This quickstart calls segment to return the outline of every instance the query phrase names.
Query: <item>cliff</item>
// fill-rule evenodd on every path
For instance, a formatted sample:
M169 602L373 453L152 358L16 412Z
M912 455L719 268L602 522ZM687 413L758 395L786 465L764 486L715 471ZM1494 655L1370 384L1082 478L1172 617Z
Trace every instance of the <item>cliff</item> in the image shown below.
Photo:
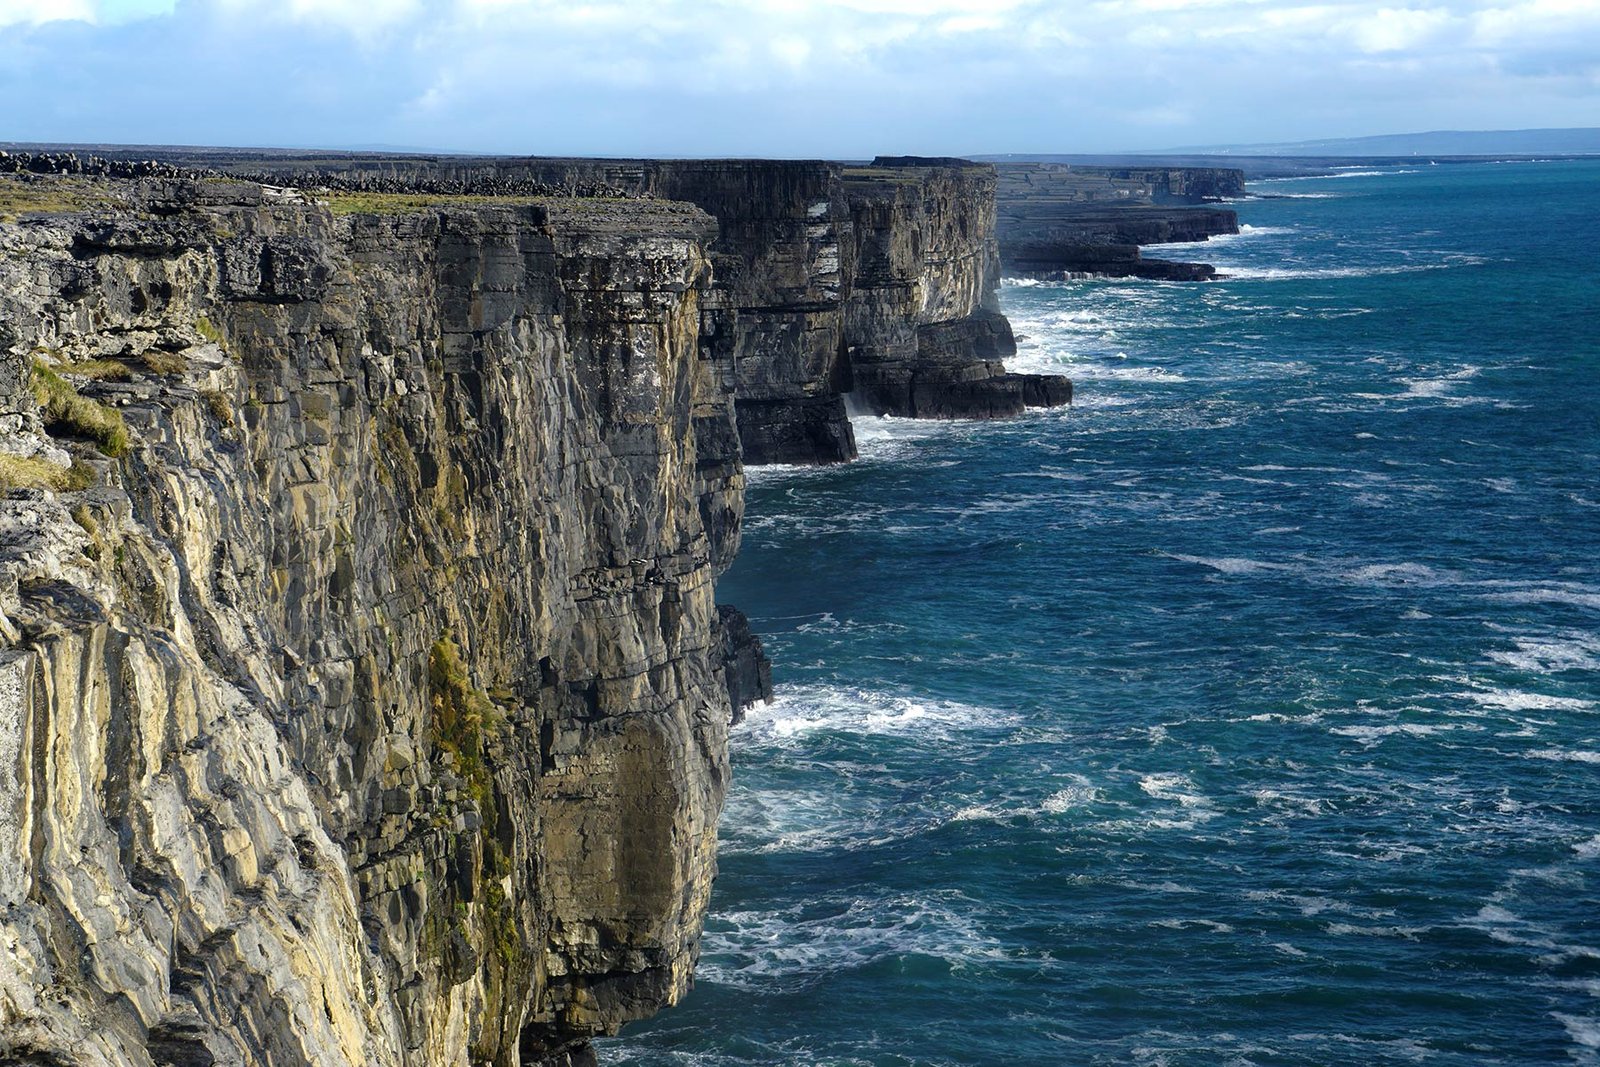
M1201 241L1212 235L1238 232L1237 214L1229 209L1193 205L1243 194L1243 173L1223 168L1091 167L1053 163L1005 163L998 166L998 236L1003 268L1011 275L1042 277L1079 274L1144 277L1165 280L1205 280L1216 273L1209 265L1143 258L1138 245Z
M743 616L714 598L715 579L737 553L747 459L834 460L854 454L841 397L852 388L876 409L925 416L993 416L1068 398L1065 379L1005 374L1011 331L997 309L992 170L958 164L848 167L818 163L545 161L542 172L387 175L380 184L323 171L320 192L195 175L177 162L132 162L83 178L8 156L0 184L0 1064L141 1067L591 1063L588 1040L676 1001L689 987L715 868L715 827L727 781L727 727L744 704L771 694L770 670Z
M0 225L0 418L5 421L0 555L0 1062L73 1065L566 1063L589 1039L674 1001L688 988L711 884L731 711L712 581L737 547L742 475L731 432L729 407L698 347L713 220L688 204L590 201L394 205L348 214L240 182L37 188L23 196L89 211Z
M748 464L845 462L857 455L844 400L847 393L873 413L935 418L993 418L1070 402L1070 383L1060 376L1007 374L1002 361L1015 353L1015 339L997 304L1000 267L993 166L954 159L883 158L866 167L814 161L710 160L601 160L524 157L364 156L171 150L158 160L130 159L119 165L141 171L187 165L300 187L403 194L421 191L498 197L557 193L679 200L698 206L718 222L708 248L714 279L701 302L703 348L725 390L733 395L741 451ZM52 166L82 167L78 157L61 157Z
M998 307L1000 261L996 230L994 167L959 160L895 157L863 167L808 161L691 161L528 159L410 161L338 159L299 165L283 176L302 184L335 180L363 188L440 180L462 189L607 189L693 203L717 220L719 230L709 246L714 278L702 306L704 351L734 401L741 451L747 464L845 462L857 455L844 400L849 393L872 413L925 418L996 418L1071 401L1070 383L1058 376L1008 374L1002 361L1017 351L1011 329Z

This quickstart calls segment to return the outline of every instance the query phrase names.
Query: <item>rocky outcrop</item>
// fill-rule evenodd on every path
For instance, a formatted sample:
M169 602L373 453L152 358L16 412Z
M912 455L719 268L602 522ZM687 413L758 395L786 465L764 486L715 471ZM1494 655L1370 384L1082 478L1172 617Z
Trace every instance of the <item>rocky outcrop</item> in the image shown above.
M845 298L842 336L855 396L869 412L920 418L996 418L1018 414L1028 406L1052 406L1070 401L1070 385L1060 376L1008 374L1002 361L1016 353L1016 341L998 303L999 257L995 237L993 169L951 160L922 161L899 157L844 171L844 193L852 221L852 283Z
M1138 245L1129 243L1110 243L1085 237L1019 239L1005 245L1004 267L1009 276L1054 280L1094 277L1132 277L1168 281L1205 281L1217 276L1215 268L1209 264L1144 257Z
M1015 341L997 306L992 169L956 162L901 161L860 169L820 163L542 161L484 175L468 163L428 178L447 193L373 193L358 170L318 172L349 196L207 177L174 163L14 169L0 195L0 1063L113 1067L576 1064L591 1061L588 1040L676 1001L689 986L715 867L715 827L727 781L727 728L743 703L771 696L771 671L744 616L714 602L714 581L739 550L745 460L811 462L854 455L843 397L853 390L874 410L924 417L992 417L1071 399L1065 379L1004 372ZM549 187L618 197L534 196Z
M990 418L1017 414L1032 403L1061 404L1071 396L1064 378L1008 375L1002 361L1015 353L1015 341L998 305L999 257L995 234L995 169L961 160L893 157L862 167L807 161L608 161L549 159L446 161L397 172L397 160L323 164L323 180L379 186L396 180L467 181L475 167L486 187L602 188L693 203L718 220L719 232L710 247L715 279L703 303L703 345L735 402L743 453L748 463L823 463L849 460L857 454L843 398L851 392L871 413L930 418ZM303 184L315 180L302 165L287 177Z
M303 197L243 184L152 183L113 190L128 206L0 224L0 473L13 487L0 500L0 1062L47 1065L579 1063L588 1039L675 1001L689 986L715 864L715 825L726 783L730 692L763 693L750 634L718 617L712 583L737 547L743 480L727 397L700 343L715 221L689 204L574 200L336 215ZM126 428L121 447L85 438L102 416Z
M724 389L733 394L743 454L748 463L824 463L850 460L857 454L844 399L851 392L865 411L909 417L990 418L1017 414L1034 403L1064 404L1071 388L1060 376L1011 376L1003 368L1016 345L997 303L1000 261L996 240L995 171L990 165L946 158L884 157L865 167L806 161L690 160L676 161L490 157L359 156L303 153L289 156L173 150L168 161L303 187L379 193L413 191L499 196L563 192L686 201L717 219L717 235L707 244L715 278L701 301L702 345Z
M1162 280L1206 280L1216 272L1208 265L1142 258L1139 245L1205 241L1209 236L1239 232L1237 214L1230 209L1187 205L1243 194L1243 172L1219 168L1103 168L1051 163L1007 163L999 165L998 230L1002 267L1009 275L1031 277L1084 276L1141 277Z
M745 709L773 698L771 663L764 654L759 638L752 632L747 617L736 608L728 605L719 605L717 619L718 637L727 686L735 723L741 720Z
M1081 177L1101 177L1113 183L1132 183L1148 189L1148 198L1158 204L1184 203L1197 204L1209 201L1236 199L1246 194L1244 171L1239 168L1198 166L1110 166L1088 167L1077 165L1071 169Z

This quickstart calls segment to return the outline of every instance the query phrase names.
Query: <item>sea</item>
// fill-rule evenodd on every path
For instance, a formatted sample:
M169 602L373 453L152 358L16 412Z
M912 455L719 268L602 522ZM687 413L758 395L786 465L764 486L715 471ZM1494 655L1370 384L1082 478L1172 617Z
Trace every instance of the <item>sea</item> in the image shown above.
M1077 385L1074 406L986 424L858 419L861 460L848 466L751 470L743 550L718 595L746 609L772 657L777 697L733 730L734 781L721 824L721 859L694 989L680 1005L601 1044L601 1063L639 1067L1034 1065L1600 1064L1600 160L1347 169L1326 177L1250 182L1238 236L1145 252L1214 262L1228 277L1208 283L1096 280L1005 285L1001 301L1021 338L1013 369L1067 373Z

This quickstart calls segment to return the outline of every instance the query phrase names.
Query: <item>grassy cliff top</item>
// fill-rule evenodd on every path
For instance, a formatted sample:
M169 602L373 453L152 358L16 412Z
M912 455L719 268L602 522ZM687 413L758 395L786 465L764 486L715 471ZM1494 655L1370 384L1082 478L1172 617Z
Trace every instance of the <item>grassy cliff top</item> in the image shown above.
M25 215L81 212L107 206L118 201L108 184L92 178L32 174L26 175L0 175L0 222L13 221Z
M529 196L499 196L468 194L400 193L365 192L338 192L327 195L327 202L334 215L371 214L407 214L425 212L439 207L502 206L526 206L545 203L550 198Z

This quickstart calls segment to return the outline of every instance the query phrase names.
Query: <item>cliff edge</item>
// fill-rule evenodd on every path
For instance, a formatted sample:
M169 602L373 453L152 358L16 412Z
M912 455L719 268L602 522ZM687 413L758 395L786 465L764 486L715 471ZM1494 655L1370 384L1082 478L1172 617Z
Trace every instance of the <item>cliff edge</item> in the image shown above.
M688 204L590 201L359 204L340 214L297 194L236 182L73 183L63 180L23 191L56 212L0 226L0 403L7 493L0 513L0 1062L73 1065L566 1063L588 1040L674 1001L688 988L710 889L731 711L712 581L736 547L743 473L725 434L700 429L732 415L698 350L713 220Z
M740 451L749 464L844 462L857 455L845 397L871 413L924 418L994 418L1071 402L1071 384L1061 376L1009 374L1002 364L1017 348L998 303L1001 257L997 236L996 171L992 165L947 158L881 157L866 167L805 160L608 160L531 157L448 157L169 149L152 158L85 159L74 155L33 156L27 167L176 175L189 168L306 189L381 196L429 194L501 199L536 194L682 201L699 207L717 222L707 245L714 278L701 300L701 344L724 390L733 396Z
M1039 278L1083 276L1134 277L1172 281L1208 280L1216 275L1211 265L1143 257L1140 245L1206 241L1209 236L1238 233L1237 213L1213 202L1244 195L1244 174L1237 169L1201 167L1103 167L1051 162L1006 162L998 165L998 235L1003 267L1008 275Z
M771 671L743 615L715 602L714 583L739 549L745 462L843 460L854 454L842 396L852 390L875 410L927 417L990 417L1069 397L1065 379L1006 374L1011 332L997 308L992 169L945 161L849 168L823 163L543 161L540 172L434 171L370 182L330 169L288 185L204 175L177 163L5 157L0 178L0 1064L206 1067L592 1063L589 1040L677 1001L690 986L715 868L715 828L728 780L727 729L744 704L771 696Z

